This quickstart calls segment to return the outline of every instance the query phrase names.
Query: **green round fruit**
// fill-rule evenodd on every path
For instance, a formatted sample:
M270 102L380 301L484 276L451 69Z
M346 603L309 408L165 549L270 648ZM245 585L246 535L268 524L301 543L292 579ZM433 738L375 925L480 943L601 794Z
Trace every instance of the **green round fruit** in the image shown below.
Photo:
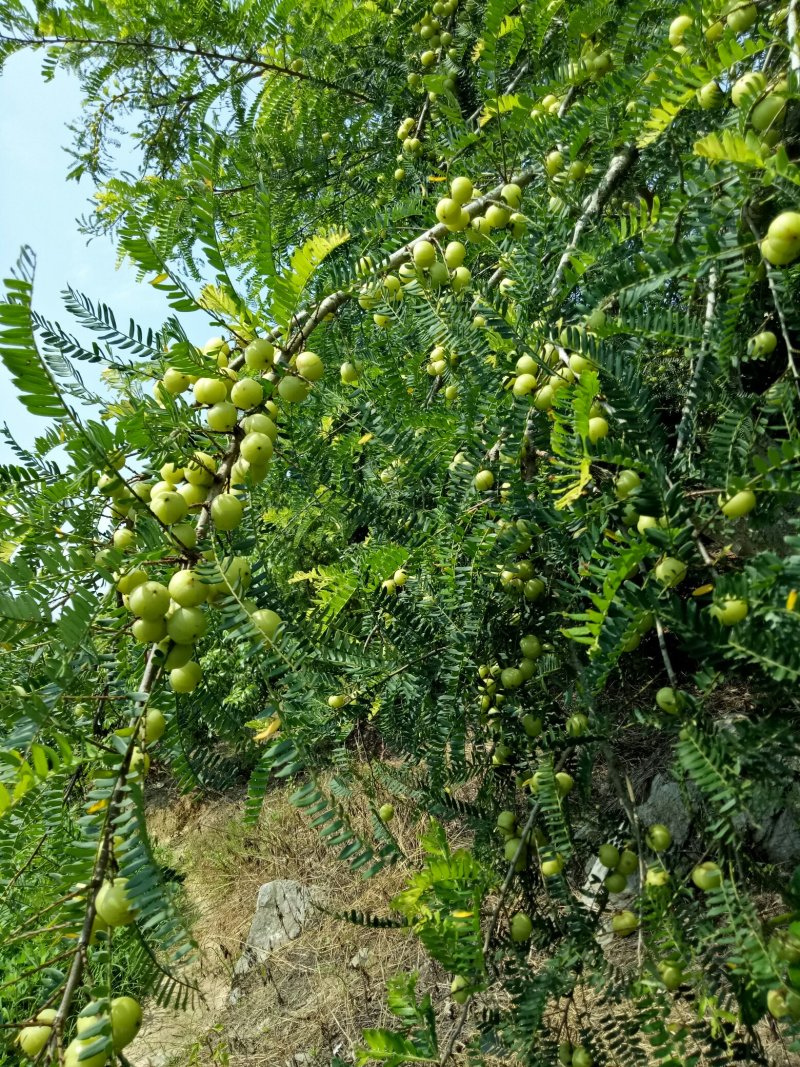
M558 794L563 797L570 793L574 786L574 780L571 775L565 772L559 772L555 774L555 783Z
M523 716L522 723L525 734L531 738L538 737L542 731L542 720L530 713Z
M784 990L780 989L770 989L767 994L767 1008L769 1013L773 1018L778 1019L784 1018L788 1014L789 1010L786 1000Z
M549 152L545 159L545 170L547 175L552 178L562 170L564 166L564 161L562 153L557 150Z
M624 910L612 916L611 923L612 929L615 934L619 936L628 936L633 933L638 929L639 923L637 916L629 910Z
M710 614L724 626L732 626L743 620L747 616L749 609L748 601L740 598L726 598L711 605L709 609Z
M517 668L505 668L501 673L500 678L502 688L512 690L518 688L523 684L525 680L521 671Z
M192 569L185 569L174 572L169 582L168 589L170 597L181 607L197 607L206 601L208 593L208 587Z
M479 470L475 476L474 481L475 488L479 491L482 492L490 490L494 486L495 478L491 470Z
M420 270L429 269L436 261L436 251L434 246L428 240L419 240L414 245L412 251L412 255L415 266Z
M673 557L665 557L656 566L654 572L656 578L664 587L671 588L678 585L685 577L687 570L687 565L680 560Z
M134 913L126 891L127 879L123 878L117 878L111 881L105 881L98 891L95 903L96 912L109 927L128 925L134 921Z
M451 195L452 199L461 205L463 205L470 201L473 195L473 185L470 179L462 176L458 176L451 181Z
M450 989L452 999L459 1004L464 1004L471 994L468 980L461 976L456 976L452 981Z
M531 602L537 601L544 593L546 589L545 583L539 578L533 578L525 582L523 589L525 599Z
M671 687L661 687L656 694L656 705L663 711L668 714L676 714L680 706L680 692Z
M320 358L316 353L309 351L304 351L299 353L296 358L295 365L297 372L308 381L315 382L320 380L324 374L324 364Z
M646 841L651 850L658 852L666 851L672 844L672 835L668 827L662 824L653 824L648 829L646 835Z
M169 526L179 523L187 517L189 503L181 493L173 491L161 493L151 500L149 506L152 512L164 525Z
M532 932L533 926L531 919L527 914L520 912L515 914L512 918L510 926L511 937L514 942L522 942L527 941L530 937Z
M583 736L587 731L589 727L589 721L587 716L582 713L575 713L567 719L566 726L566 731L569 737L575 738Z
M559 853L554 857L543 860L541 864L541 870L544 877L554 877L558 875L562 872L564 865L564 859Z
M134 998L127 996L112 999L110 1007L112 1036L114 1050L118 1052L132 1042L141 1027L142 1019L142 1010L140 1005Z
M517 821L515 813L511 811L506 810L501 812L498 816L496 826L502 831L513 833Z
M573 1049L571 1043L567 1041L568 1042L560 1042L558 1050L558 1062L565 1067L571 1067Z
M716 81L710 81L697 90L696 95L699 104L702 109L707 110L715 108L720 102L722 97L722 93L718 84Z
M236 529L240 524L242 520L244 509L242 502L232 493L220 493L213 500L210 507L211 517L217 529L221 531L230 531Z
M207 617L200 607L179 607L167 618L167 634L176 644L185 645L193 644L206 633L207 625Z
M24 1053L32 1059L37 1056L48 1043L52 1030L51 1025L40 1025L38 1026L28 1026L21 1029L17 1037L17 1042Z
M213 405L206 411L206 421L209 428L215 432L228 432L232 430L237 423L238 415L237 409L235 405L226 400Z
M174 692L181 694L187 694L192 692L200 682L202 677L202 670L199 664L193 660L189 660L184 665L171 669L169 678L171 687Z
M603 865L610 869L616 868L620 858L620 853L618 848L612 844L607 843L600 846L598 850L598 858Z
M278 615L270 609L260 609L252 613L250 617L252 622L263 635L272 641L275 637L282 621Z
M273 446L271 437L265 433L254 431L246 434L241 443L240 454L245 461L257 467L262 467L268 464L273 454Z
M753 336L748 343L748 353L751 357L759 359L764 358L774 352L777 346L778 339L775 333L770 330L764 330Z
M271 366L274 358L275 348L270 342L264 339L256 339L245 348L244 355L246 366L252 371L258 372L266 370Z
M670 24L668 36L669 44L674 48L682 44L685 33L693 24L693 20L691 16L684 14L676 17Z
M170 596L168 589L158 581L147 581L136 586L130 594L129 599L130 610L138 617L149 621L153 621L162 618L169 608Z
M732 87L731 94L732 103L738 108L744 103L750 101L758 94L763 92L766 87L766 77L761 71L749 71L737 80Z
M252 378L242 378L234 384L231 393L232 406L241 410L249 410L259 406L264 400L264 389L260 382Z
M164 662L164 668L169 671L184 666L191 660L194 648L190 645L178 645L167 640L166 646L163 650L166 654Z
M639 863L637 855L632 850L624 849L621 853L618 863L616 865L616 871L627 876L632 874L638 869Z
M144 741L148 744L156 743L164 734L166 727L166 721L162 713L156 709L152 709L146 714L143 726Z
M520 640L520 649L522 653L526 658L535 660L542 656L543 652L541 641L536 635L525 635Z
M737 5L726 15L726 22L729 28L735 33L741 33L747 30L755 23L757 16L757 9L755 4Z
M84 1041L78 1038L72 1040L64 1051L63 1067L103 1067L107 1062L109 1053L105 1049L95 1054L87 1056L86 1051L97 1039L93 1037Z
M210 406L227 400L227 387L226 382L218 378L201 377L195 382L193 390L195 399L198 404Z
M393 804L386 802L380 808L378 814L382 822L387 823L394 819L395 811Z
M609 429L609 425L606 419L602 417L589 418L588 429L588 436L591 443L596 443L607 436Z
M698 865L692 872L691 877L694 884L703 891L708 891L719 887L722 882L722 872L718 865L710 861L706 861Z
M138 643L148 644L162 640L166 635L166 619L162 616L154 620L148 620L140 618L136 619L131 627L131 631L134 638Z
M353 384L357 382L359 377L359 372L356 366L350 362L344 362L340 368L340 377L342 382L346 384Z
M615 492L618 499L623 500L640 487L641 483L641 479L637 472L630 470L622 470L617 476L615 480Z
M589 1052L581 1046L576 1046L573 1051L571 1061L572 1067L592 1067L593 1063L593 1060Z
M618 894L624 891L627 886L627 877L616 871L608 874L604 880L604 885L610 894Z
M658 963L658 968L663 982L668 991L673 991L679 987L683 980L683 973L681 967L673 961L662 961Z
M287 403L293 404L303 402L307 397L309 392L310 386L309 382L304 379L291 374L286 374L281 379L278 385L278 395Z

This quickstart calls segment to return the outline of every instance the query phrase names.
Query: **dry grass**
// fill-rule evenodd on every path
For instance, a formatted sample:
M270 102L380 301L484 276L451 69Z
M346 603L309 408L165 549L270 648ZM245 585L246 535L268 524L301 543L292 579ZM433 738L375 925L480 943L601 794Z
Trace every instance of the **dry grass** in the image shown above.
M436 1003L445 1004L450 979L434 966L416 939L404 930L361 928L326 913L353 909L386 916L390 899L404 886L409 866L400 862L368 881L341 863L288 800L290 789L277 790L269 794L258 827L242 825L242 797L224 797L202 801L171 796L165 787L152 795L149 820L154 841L166 849L173 865L185 874L184 887L203 961L196 977L205 1001L183 1016L153 1007L128 1057L136 1067L159 1067L218 1063L236 1067L291 1064L294 1057L313 1056L309 1062L329 1063L334 1053L348 1058L365 1028L391 1024L385 1005L386 982L396 972L420 971L419 990L433 992ZM242 995L236 1004L229 1004L233 967L245 944L260 885L283 877L320 889L327 909L314 914L297 940L282 947L237 983ZM404 851L418 848L417 833L398 815L391 827Z

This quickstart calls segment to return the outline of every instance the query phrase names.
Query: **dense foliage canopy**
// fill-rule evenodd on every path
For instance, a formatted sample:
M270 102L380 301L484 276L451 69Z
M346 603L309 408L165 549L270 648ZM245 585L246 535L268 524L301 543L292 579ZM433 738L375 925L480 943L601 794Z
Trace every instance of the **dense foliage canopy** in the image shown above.
M417 820L425 859L382 916L349 915L415 937L452 978L455 1023L401 978L389 990L398 1031L368 1030L357 1062L447 1062L459 1037L475 1065L498 1053L530 1065L767 1063L767 1035L800 1046L800 855L792 831L800 810L799 434L800 52L795 1L487 0L204 0L191 4L146 0L2 1L0 59L36 48L46 76L61 65L81 79L86 107L74 131L72 172L97 182L86 232L113 234L120 252L165 299L159 333L119 323L101 295L65 288L66 326L36 313L33 252L23 249L0 306L0 355L27 410L49 421L31 450L3 431L17 461L0 469L0 917L6 1057L99 1067L119 1054L139 1026L132 977L178 1008L192 996L193 937L146 834L147 768L154 759L186 790L223 787L249 776L247 817L256 822L274 776L296 781L295 802L343 861L369 876L402 856L391 826L396 808ZM668 825L646 821L642 806L654 782L674 798ZM82 380L81 363L103 364L102 396ZM136 147L138 173L119 170L119 141ZM367 802L372 834L357 832L348 813ZM470 850L451 848L449 826L470 830ZM210 316L220 337L198 337Z

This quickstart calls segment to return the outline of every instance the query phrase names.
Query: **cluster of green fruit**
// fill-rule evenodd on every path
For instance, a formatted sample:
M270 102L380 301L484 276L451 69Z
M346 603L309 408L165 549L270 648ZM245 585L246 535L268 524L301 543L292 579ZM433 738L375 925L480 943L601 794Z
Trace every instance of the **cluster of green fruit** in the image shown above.
M724 626L729 627L741 622L748 614L749 604L746 599L738 597L721 597L708 607L709 615ZM674 556L663 555L653 569L654 578L665 588L676 588L686 577L689 565ZM756 495L751 489L744 489L729 496L719 497L720 511L727 518L738 518L750 513L756 507ZM619 500L626 501L641 488L641 477L636 471L625 469L618 473L614 481L615 494ZM659 526L668 528L667 518L639 514L631 501L626 507L622 518L626 525L635 525L642 535L648 528Z
M568 1041L559 1043L558 1056L558 1062L566 1067L592 1067L593 1063L593 1058L587 1049L581 1045L573 1045Z
M424 14L421 19L413 24L412 29L421 38L425 48L419 56L419 62L424 70L429 70L437 64L446 52L451 60L458 59L458 51L453 47L453 34L442 27L440 19L449 17L454 14L458 6L458 0L436 0L432 7L432 11ZM420 84L419 75L413 78L411 73L408 77L408 85L414 89Z
M563 871L564 857L552 849L543 831L538 826L522 832L518 829L516 813L507 810L500 813L497 820L497 829L504 842L504 860L508 863L514 863L514 871L519 873L529 868L531 860L531 845L536 851L543 877L555 877ZM574 783L570 776L563 773L556 776L556 787L560 796L566 795L571 789Z
M598 850L598 860L607 868L609 873L605 876L603 884L610 894L619 894L627 888L628 877L638 869L639 860L635 852L631 849L626 847L621 849L609 842L600 846Z
M529 560L518 560L505 564L500 572L499 578L501 586L505 591L517 595L522 595L527 602L534 603L544 595L546 588L545 582L536 573L534 563ZM483 492L494 484L494 476L488 486L487 479L481 479L481 474L487 474L491 475L491 471L480 471L475 478L475 487Z
M140 1028L142 1020L142 1011L138 1002L131 997L123 996L107 1001L90 1002L83 1010L76 1021L76 1037L69 1043L64 1051L62 1063L64 1067L103 1067L108 1061L112 1052L119 1053L133 1041ZM23 1053L33 1060L44 1050L50 1040L57 1013L55 1009L44 1009L37 1014L34 1024L21 1028L17 1041ZM103 1036L110 1038L105 1047L94 1053L88 1051Z
M383 592L389 595L395 595L399 589L403 587L408 582L408 573L399 567L393 574L391 578L385 579L381 584L381 588Z
M789 925L788 929L772 936L769 943L770 954L779 968L786 967L786 984L769 991L767 997L767 1009L776 1020L787 1016L794 1021L800 1020L800 922L794 921Z
M561 330L557 343L545 342L538 360L526 353L516 359L514 373L507 381L515 397L523 397L530 395L533 407L540 411L548 411L554 406L558 391L570 387L584 372L596 369L592 361L580 352L573 349L572 341L603 327L606 321L605 313L600 308L589 316L585 326L576 332L565 328ZM606 409L598 398L591 407L587 435L592 445L608 435L609 429ZM517 353L511 352L509 358L514 358Z

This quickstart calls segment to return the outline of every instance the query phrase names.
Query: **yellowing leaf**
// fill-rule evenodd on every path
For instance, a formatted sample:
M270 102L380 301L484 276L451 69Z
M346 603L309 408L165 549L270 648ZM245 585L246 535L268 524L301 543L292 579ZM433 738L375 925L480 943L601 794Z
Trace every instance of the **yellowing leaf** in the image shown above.
M429 175L427 179L430 182L435 183L439 183L444 182L448 179L444 176L439 176Z
M266 728L256 733L252 739L256 742L262 742L267 740L280 730L282 725L280 719L275 715L270 721Z
M712 132L694 143L694 153L704 158L729 161L759 168L763 168L765 164L758 140L750 133L746 139L734 131L725 128L720 135Z
M167 273L159 273L155 278L151 279L150 284L155 285L159 284L167 280L169 276Z
M360 437L358 441L359 446L367 443L373 439L374 435L372 432L367 432Z
M588 484L591 479L591 463L589 457L583 457L577 482L556 502L556 509L561 510L569 508L580 498L584 487Z
M106 809L108 805L108 799L102 799L87 807L87 813L94 814L98 812Z
M795 610L796 605L798 597L798 592L796 589L792 589L787 597L786 604L786 610L791 612Z
M507 95L500 96L485 105L479 123L481 127L485 126L491 119L497 115L509 112L520 106L519 98L516 94Z
M692 596L697 597L705 595L713 590L713 584L710 583L699 586L692 591Z

